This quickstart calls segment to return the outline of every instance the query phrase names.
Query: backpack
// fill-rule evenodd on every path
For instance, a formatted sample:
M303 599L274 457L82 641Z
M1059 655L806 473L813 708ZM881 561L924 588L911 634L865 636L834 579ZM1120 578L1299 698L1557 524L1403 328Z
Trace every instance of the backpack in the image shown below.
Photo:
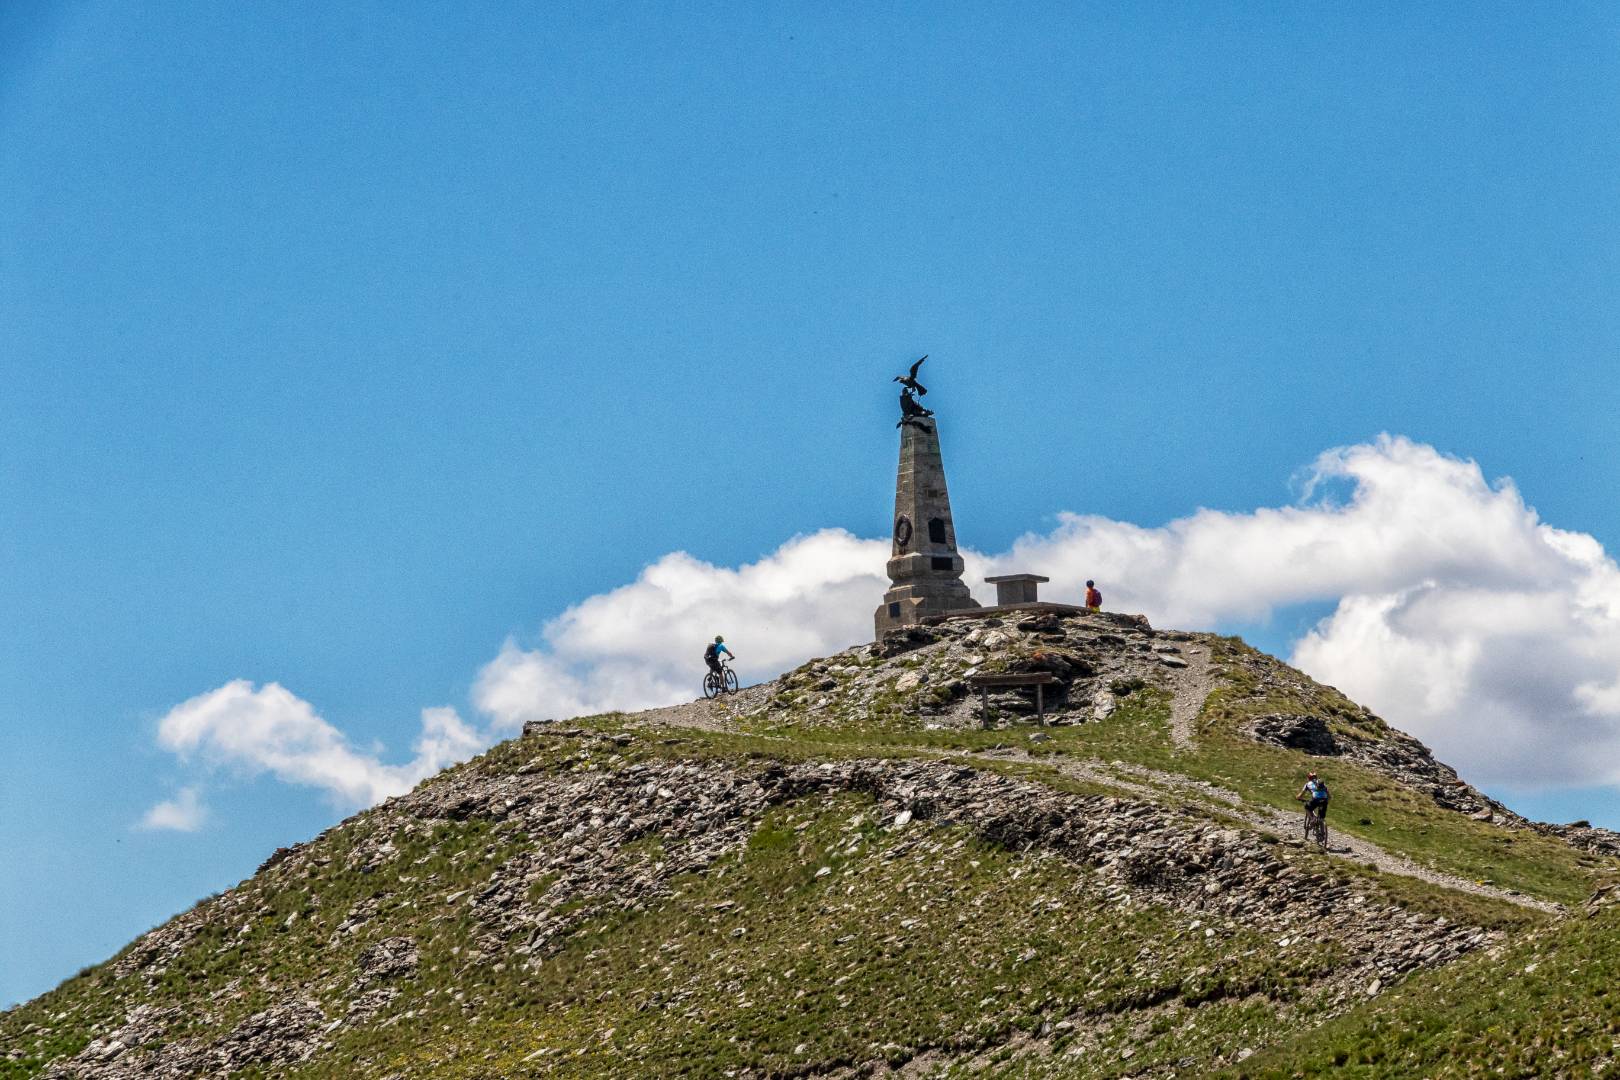
M1093 588L1089 588L1086 594L1086 605L1090 607L1100 607L1102 603L1102 595L1099 590Z
M1330 794L1327 785L1322 780L1316 780L1307 785L1310 789L1314 801L1320 801L1325 802L1329 800Z
M704 652L703 658L705 662L712 663L716 660L718 655L716 643L709 643Z

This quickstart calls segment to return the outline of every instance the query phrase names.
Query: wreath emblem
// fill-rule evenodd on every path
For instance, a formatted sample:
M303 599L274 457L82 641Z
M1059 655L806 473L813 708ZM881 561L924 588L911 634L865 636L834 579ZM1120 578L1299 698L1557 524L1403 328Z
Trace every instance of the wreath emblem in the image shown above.
M908 517L900 516L896 523L894 533L896 544L901 548L907 547L913 534L913 527Z

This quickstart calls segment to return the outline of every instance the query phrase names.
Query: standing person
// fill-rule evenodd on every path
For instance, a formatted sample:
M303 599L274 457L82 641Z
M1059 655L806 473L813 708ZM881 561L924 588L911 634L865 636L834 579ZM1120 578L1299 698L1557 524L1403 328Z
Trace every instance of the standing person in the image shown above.
M721 670L721 655L731 657L733 655L724 643L723 636L717 635L712 643L707 646L704 653L704 659L710 671L719 674Z
M1084 604L1089 611L1095 612L1100 611L1102 603L1102 594L1095 586L1095 581L1087 579L1086 584L1086 590Z

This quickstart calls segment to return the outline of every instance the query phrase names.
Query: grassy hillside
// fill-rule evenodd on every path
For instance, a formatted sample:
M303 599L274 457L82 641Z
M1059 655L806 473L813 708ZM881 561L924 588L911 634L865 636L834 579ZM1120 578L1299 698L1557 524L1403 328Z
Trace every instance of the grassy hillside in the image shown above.
M1085 623L1025 630L948 627L902 651L859 650L812 664L734 702L583 720L507 743L323 834L43 997L0 1015L0 1076L609 1076L1012 1075L1017 1076L1312 1075L1338 1066L1376 1075L1589 1073L1614 1048L1608 995L1613 916L1580 914L1580 904L1620 868L1492 808L1375 716L1236 641ZM1053 728L1037 729L1004 699L997 730L979 730L963 671L1066 666ZM1325 856L1296 844L1293 792L1313 764L1333 781L1339 850ZM1333 757L1256 740L1275 717L1314 719L1337 740Z
M1576 918L1541 929L1499 949L1417 977L1380 998L1319 1028L1300 1032L1228 1074L1235 1077L1286 1077L1332 1075L1358 1078L1487 1075L1520 1078L1613 1075L1620 1063L1620 918L1612 908L1589 918Z

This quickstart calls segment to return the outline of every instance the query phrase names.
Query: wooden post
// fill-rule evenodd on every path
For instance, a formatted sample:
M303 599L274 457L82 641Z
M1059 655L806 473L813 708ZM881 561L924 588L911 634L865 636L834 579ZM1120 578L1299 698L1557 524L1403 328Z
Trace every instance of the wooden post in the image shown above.
M1043 692L1043 684L1037 682L1036 689L1038 720L1041 727L1045 727Z

